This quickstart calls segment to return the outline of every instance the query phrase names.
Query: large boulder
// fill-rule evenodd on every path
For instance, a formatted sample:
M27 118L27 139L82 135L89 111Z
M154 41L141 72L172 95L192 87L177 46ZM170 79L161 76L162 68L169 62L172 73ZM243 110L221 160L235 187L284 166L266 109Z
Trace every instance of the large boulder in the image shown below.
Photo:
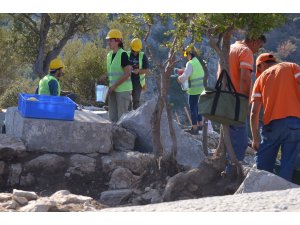
M299 188L299 186L288 181L276 175L263 170L258 170L254 168L249 171L244 181L235 193L236 194L248 193L255 192L261 192L279 190L284 190L294 188Z
M59 156L55 154L44 154L33 159L26 163L25 163L24 167L24 171L28 172L29 171L35 172L36 171L43 171L47 172L54 173L61 170L65 167L65 159L61 156Z
M16 163L18 164L11 164L9 168L9 172L8 179L7 181L8 185L12 186L17 185L20 183L20 176L22 172L22 167L20 163Z
M153 155L151 154L136 152L115 152L107 156L104 156L100 159L102 159L103 171L106 173L110 173L112 172L119 167L122 167L128 169L132 172L137 175L140 175L144 173L145 169L152 165L155 161Z
M84 155L76 154L77 155L72 155L70 158L70 166L67 171L68 172L72 174L76 174L80 176L84 176L88 174L94 173L96 169L96 161L95 159Z
M130 198L133 193L133 190L129 189L121 189L119 190L111 190L102 192L99 200L101 203L110 206L115 206L125 204L129 198Z
M112 189L126 189L131 188L131 187L139 178L139 176L137 176L133 175L131 171L125 168L119 167L112 173L111 178L109 182L109 188Z
M76 110L74 121L51 120L43 119L23 118L16 107L12 107L7 109L5 120L6 124L6 133L8 134L22 139L27 147L29 151L39 151L57 153L81 153L85 154L98 152L99 153L108 153L112 148L112 123L104 119L101 117L89 112L85 112Z
M0 132L1 134L1 128L4 124L5 117L5 113L3 111L2 113L0 108Z
M153 147L151 125L151 120L153 113L155 109L156 102L156 98L147 102L137 109L123 115L120 119L118 124L132 132L137 136L136 147L137 150L143 152L153 152ZM177 140L177 162L187 168L194 168L198 167L205 157L203 151L202 146L202 142L194 139L188 134L181 129L175 121L173 121L173 125L175 133ZM171 154L172 142L170 135L168 123L166 110L164 110L161 119L161 138L164 149L166 154Z
M27 155L26 152L26 148L23 142L22 142L20 138L18 138L5 134L0 134L0 160L2 159L7 160L11 160L12 158L19 157L23 157Z
M129 151L134 149L135 145L135 141L136 137L135 135L124 128L121 127L117 125L113 125L112 134L113 142L113 146L114 150L118 150L122 151L126 150Z

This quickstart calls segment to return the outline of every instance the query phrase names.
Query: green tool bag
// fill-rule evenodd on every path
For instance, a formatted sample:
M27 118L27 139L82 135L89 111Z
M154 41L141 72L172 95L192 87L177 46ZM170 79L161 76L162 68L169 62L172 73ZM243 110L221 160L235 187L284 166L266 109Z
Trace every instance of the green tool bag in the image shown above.
M237 93L228 74L226 70L222 70L222 71L216 83L215 90L211 91L204 91L200 96L198 105L199 107L199 113L208 119L222 124L231 125L238 125L246 122L247 117L248 113L248 103L249 105L248 97L242 94ZM223 82L226 79L226 90L222 90Z

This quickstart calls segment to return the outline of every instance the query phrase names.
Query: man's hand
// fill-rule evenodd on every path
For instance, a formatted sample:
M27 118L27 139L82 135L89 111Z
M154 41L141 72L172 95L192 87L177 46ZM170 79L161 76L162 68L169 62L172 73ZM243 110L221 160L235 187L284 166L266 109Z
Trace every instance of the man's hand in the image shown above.
M180 85L182 83L179 78L180 77L177 77L177 81Z
M117 88L113 85L114 86L109 87L108 94L109 95Z
M258 151L260 145L260 141L258 140L253 139L252 144L252 148L256 151Z
M137 75L139 74L139 69L134 69L132 72Z

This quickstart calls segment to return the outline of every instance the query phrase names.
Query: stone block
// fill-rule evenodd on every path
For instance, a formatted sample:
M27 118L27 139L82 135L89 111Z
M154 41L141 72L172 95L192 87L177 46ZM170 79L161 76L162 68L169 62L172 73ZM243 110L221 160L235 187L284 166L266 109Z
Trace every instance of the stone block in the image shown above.
M239 194L255 192L263 192L268 191L283 190L295 188L299 188L299 185L294 184L276 175L263 170L259 170L254 168L250 170L250 171L243 182L235 193L235 194Z
M51 120L43 119L23 118L18 111L16 107L11 107L7 110L5 119L6 121L6 133L19 138L24 141L28 151L38 151L56 153L81 153L85 154L92 153L108 153L112 148L112 123L105 119L90 112L86 112L75 110L75 117L74 121Z
M100 198L100 202L109 206L114 206L119 205L126 202L127 199L132 195L133 191L130 189L123 189L119 190L115 190L107 191L102 192Z
M4 134L0 134L0 159L9 160L16 157L19 158L27 156L26 149L25 145L24 144L21 140L20 138L17 138L10 135Z

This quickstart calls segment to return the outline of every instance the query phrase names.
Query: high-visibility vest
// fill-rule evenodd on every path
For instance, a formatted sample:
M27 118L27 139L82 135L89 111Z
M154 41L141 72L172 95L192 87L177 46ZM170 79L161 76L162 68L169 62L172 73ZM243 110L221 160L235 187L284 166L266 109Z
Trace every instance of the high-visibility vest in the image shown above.
M143 64L143 60L144 52L140 51L139 54L139 69L142 69ZM139 74L139 78L142 89L144 87L146 83L145 80L145 74ZM131 51L129 51L127 52L128 56L129 57L130 57Z
M123 75L124 77L124 69L122 68L121 61L121 56L123 52L125 52L121 47L117 52L115 56L112 61L112 57L113 51L110 51L107 56L107 70L109 83L109 87L110 87L116 83ZM119 92L132 91L132 84L130 76L128 79L118 86L115 90L115 92Z
M189 77L189 88L186 92L190 95L194 95L201 94L204 89L203 81L204 77L204 71L199 60L195 57L188 62L189 63L192 65L192 73Z
M41 95L50 95L49 82L53 80L55 80L57 82L58 86L58 96L60 96L61 92L60 82L56 79L56 77L49 74L45 76L39 81L39 89L38 94Z

